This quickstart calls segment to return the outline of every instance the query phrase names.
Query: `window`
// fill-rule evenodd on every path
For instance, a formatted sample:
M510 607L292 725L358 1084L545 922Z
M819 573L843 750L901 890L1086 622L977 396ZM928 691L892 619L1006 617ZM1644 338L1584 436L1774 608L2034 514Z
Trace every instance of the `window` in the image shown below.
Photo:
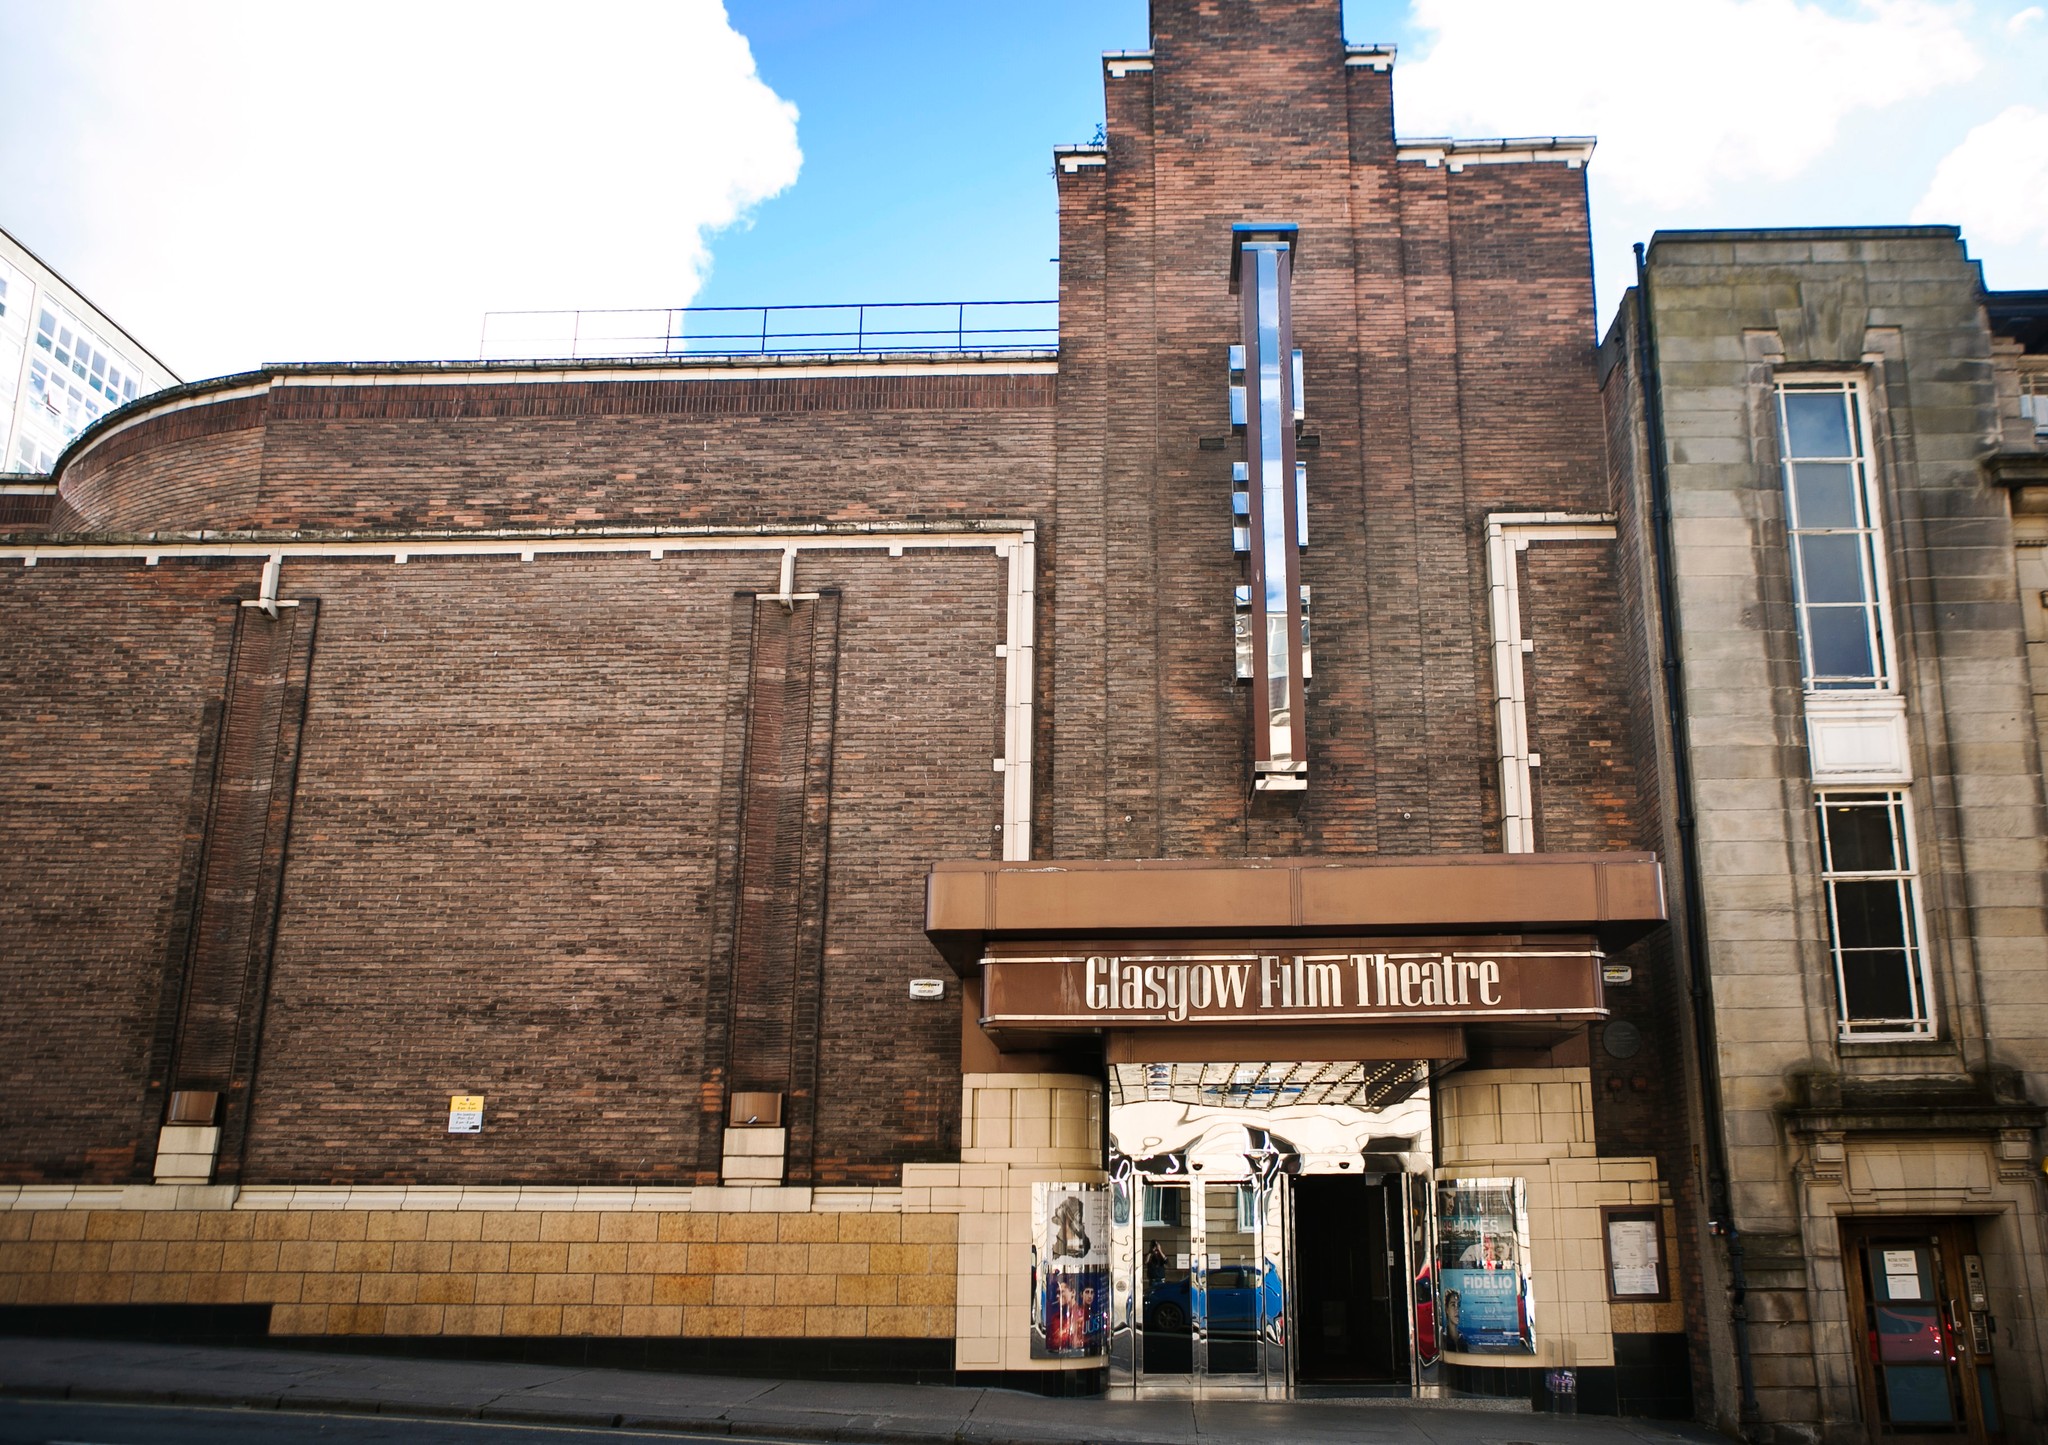
M1859 384L1853 381L1781 383L1777 399L1803 674L1808 691L1889 690L1892 686L1881 538L1870 481L1865 407Z
M1921 941L1923 934L1906 791L1826 791L1817 795L1825 892L1841 1034L1845 1038L1930 1036L1934 1030Z
M2020 404L2021 414L2031 421L2037 438L2048 439L2048 370L2030 369L2022 372L2020 379L2021 387Z

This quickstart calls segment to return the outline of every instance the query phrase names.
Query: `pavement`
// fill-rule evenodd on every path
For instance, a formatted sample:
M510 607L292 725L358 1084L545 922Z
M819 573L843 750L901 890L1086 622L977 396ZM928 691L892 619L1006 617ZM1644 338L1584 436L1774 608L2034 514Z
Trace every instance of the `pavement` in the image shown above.
M994 1388L782 1380L515 1363L438 1360L271 1349L17 1337L0 1339L0 1397L319 1412L809 1441L957 1442L961 1445L1064 1445L1081 1441L1125 1445L1279 1445L1283 1442L1424 1442L1428 1445L1563 1445L1567 1442L1713 1442L1724 1438L1690 1424L1550 1415L1437 1401L1322 1400L1293 1402L1058 1399Z

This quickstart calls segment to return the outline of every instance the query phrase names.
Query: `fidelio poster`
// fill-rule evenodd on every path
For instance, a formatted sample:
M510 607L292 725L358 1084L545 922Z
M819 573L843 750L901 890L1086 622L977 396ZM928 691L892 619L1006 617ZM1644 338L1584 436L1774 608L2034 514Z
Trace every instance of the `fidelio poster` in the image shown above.
M1033 1358L1098 1358L1106 1352L1110 1301L1109 1262L1110 1231L1108 1190L1106 1185L1038 1182L1033 1187L1034 1239L1032 1260L1031 1353Z
M1534 1309L1529 1287L1528 1236L1524 1181L1518 1178L1444 1180L1438 1183L1438 1254L1442 1345L1447 1350L1477 1353L1534 1354Z

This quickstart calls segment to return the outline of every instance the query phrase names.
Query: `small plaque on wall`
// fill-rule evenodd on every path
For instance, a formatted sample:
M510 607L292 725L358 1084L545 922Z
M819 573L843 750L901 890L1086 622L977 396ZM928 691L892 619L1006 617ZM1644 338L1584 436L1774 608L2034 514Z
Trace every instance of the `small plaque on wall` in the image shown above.
M450 1096L448 1132L452 1134L476 1134L481 1132L483 1118L484 1096Z
M1603 1209L1603 1230L1611 1301L1657 1302L1670 1299L1661 1209L1610 1207Z

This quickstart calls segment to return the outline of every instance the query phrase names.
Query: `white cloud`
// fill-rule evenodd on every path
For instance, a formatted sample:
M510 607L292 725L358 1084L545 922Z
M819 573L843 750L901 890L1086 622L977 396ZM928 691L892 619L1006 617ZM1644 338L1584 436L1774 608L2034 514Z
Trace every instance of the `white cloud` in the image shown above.
M1709 200L1722 185L1757 178L1784 180L1801 174L1827 151L1846 116L1925 94L1977 74L1983 62L1965 32L1967 5L1926 0L1863 0L1846 16L1793 0L1689 0L1683 4L1647 4L1640 0L1575 0L1568 4L1537 4L1524 0L1414 0L1414 21L1435 37L1422 56L1395 69L1404 134L1594 133L1600 140L1596 171L1614 195L1672 208Z
M1939 163L1927 191L1912 213L1913 221L1960 225L1971 243L2048 245L2048 111L2022 104L2009 107L1993 119L1973 128Z
M2006 28L2012 35L2019 35L2032 25L2041 22L2048 14L2042 6L2028 6L2008 18Z
M0 174L31 174L46 188L31 207L78 241L58 264L126 326L189 376L243 368L268 360L475 356L486 309L682 305L694 294L710 261L706 239L794 181L801 162L794 108L759 80L747 41L731 28L720 0L649 0L574 7L551 0L355 0L344 6L226 0L147 6L95 0L43 9L49 90L44 126L0 138ZM7 150L44 148L17 166Z

